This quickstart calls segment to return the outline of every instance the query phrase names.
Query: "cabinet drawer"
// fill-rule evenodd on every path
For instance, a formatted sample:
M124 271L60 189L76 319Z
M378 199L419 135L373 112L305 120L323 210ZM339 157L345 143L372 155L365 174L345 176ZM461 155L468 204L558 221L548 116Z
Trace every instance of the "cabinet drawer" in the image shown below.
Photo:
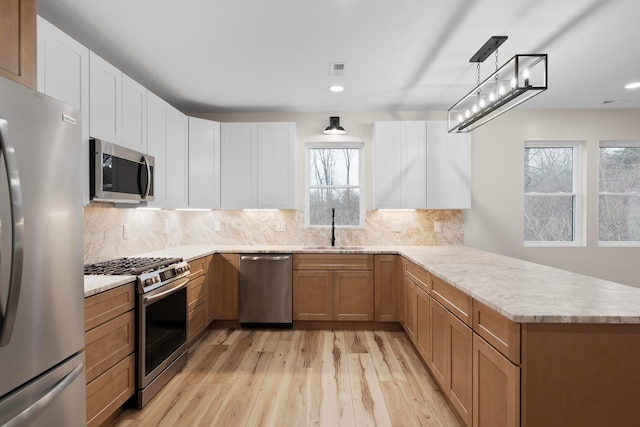
M515 364L520 364L520 324L511 321L494 310L475 300L473 302L473 327L474 331Z
M199 335L207 326L206 321L206 305L199 305L194 309L188 312L187 331L187 338L188 344Z
M205 302L206 282L206 276L201 276L189 281L187 291L187 311L191 311L191 310Z
M189 264L190 272L189 276L190 280L195 279L195 278L206 274L209 265L211 260L211 256L195 259L187 264Z
M472 326L472 298L468 295L438 278L432 277L431 284L432 284L431 293L432 298L438 301L457 317L469 326Z
M133 354L132 354L108 370L91 382L87 384L86 390L87 402L87 426L99 426L134 394L135 384L135 359Z
M134 308L135 304L135 293L134 282L124 285L102 293L89 297L85 299L85 332Z
M373 255L361 254L293 254L293 269L296 270L310 269L315 270L373 270Z
M135 318L134 311L129 311L85 333L86 369L86 382L88 383L125 357L134 351L135 343Z
M410 261L405 262L405 270L404 274L410 278L413 282L424 290L428 293L431 291L430 286L430 273L421 267L417 265Z

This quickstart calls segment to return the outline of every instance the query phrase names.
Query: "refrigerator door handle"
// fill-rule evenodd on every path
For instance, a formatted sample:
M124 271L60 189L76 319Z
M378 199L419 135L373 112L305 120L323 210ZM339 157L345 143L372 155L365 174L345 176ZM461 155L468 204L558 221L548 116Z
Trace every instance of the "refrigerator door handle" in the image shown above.
M20 180L15 152L15 148L11 145L8 139L8 124L6 120L0 118L0 151L4 156L5 161L10 200L12 240L11 268L6 308L0 312L0 346L4 346L9 343L16 318L22 279L24 219Z
M149 195L151 187L151 174L150 165L148 160L146 156L142 156L142 159L146 167L147 173L147 182L146 189L142 197L143 201L145 198L146 200Z
M5 424L1 427L16 427L28 424L35 418L71 384L84 370L84 363L80 363L68 374L43 394L36 399L33 403L18 414Z

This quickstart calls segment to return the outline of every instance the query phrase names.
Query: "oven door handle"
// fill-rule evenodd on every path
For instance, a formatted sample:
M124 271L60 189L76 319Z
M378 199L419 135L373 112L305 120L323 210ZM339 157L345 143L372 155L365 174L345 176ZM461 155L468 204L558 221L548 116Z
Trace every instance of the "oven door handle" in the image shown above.
M182 289L186 287L190 279L187 278L174 285L169 289L165 290L161 292L148 297L145 296L143 299L143 303L146 305L150 304L169 295Z

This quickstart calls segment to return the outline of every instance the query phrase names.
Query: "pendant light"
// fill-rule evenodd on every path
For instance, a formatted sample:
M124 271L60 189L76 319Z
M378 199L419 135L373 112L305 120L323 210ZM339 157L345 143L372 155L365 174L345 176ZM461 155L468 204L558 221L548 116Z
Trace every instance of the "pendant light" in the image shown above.
M331 135L342 135L346 133L345 129L341 126L340 125L340 118L336 116L332 116L331 118L330 116L330 125L324 129L324 134Z
M477 86L448 110L448 133L466 133L486 123L505 112L547 89L547 54L516 55L498 69L498 59L497 48L508 38L505 36L493 36L468 62L477 63ZM494 52L496 57L496 71L480 83L480 63Z

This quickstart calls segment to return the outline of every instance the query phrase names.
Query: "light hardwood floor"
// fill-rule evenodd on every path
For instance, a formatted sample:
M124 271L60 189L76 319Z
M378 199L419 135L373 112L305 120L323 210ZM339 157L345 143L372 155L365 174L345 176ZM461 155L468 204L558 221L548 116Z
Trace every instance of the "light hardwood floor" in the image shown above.
M417 355L404 332L328 330L226 330L209 330L198 343L185 368L142 410L125 410L115 422L115 427L170 426L331 426L456 426L460 425Z

